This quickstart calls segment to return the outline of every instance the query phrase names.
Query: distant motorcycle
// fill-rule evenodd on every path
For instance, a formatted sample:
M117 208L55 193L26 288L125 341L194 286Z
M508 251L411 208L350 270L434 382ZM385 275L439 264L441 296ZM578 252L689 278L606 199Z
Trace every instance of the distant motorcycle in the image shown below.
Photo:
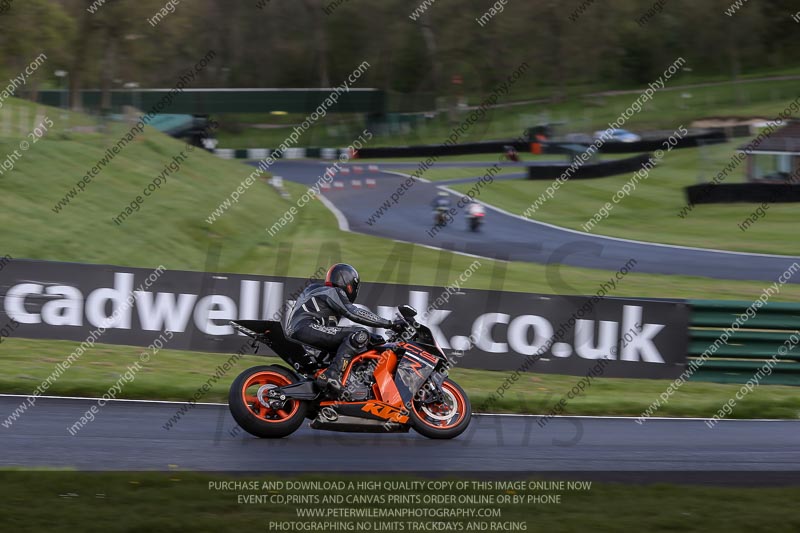
M484 214L480 213L482 214L468 215L468 221L469 229L473 232L478 232L484 220Z
M481 225L484 223L485 213L483 206L477 203L472 203L468 205L466 215L469 229L474 232L479 231Z
M240 427L255 436L263 438L282 438L296 431L305 419L311 419L311 429L352 432L407 432L412 429L431 439L451 439L464 432L471 421L471 404L464 390L446 375L452 365L428 328L412 319L418 313L411 306L402 305L398 309L406 323L405 329L353 358L345 370L342 381L343 389L338 398L330 398L315 385L315 377L329 365L334 354L324 352L317 354L307 351L305 346L286 339L280 321L240 320L230 322L234 329L272 348L291 368L278 365L262 365L245 370L232 382L228 400L230 412Z
M434 212L434 221L437 226L443 226L447 225L447 218L448 208L444 207L437 207Z
M520 161L517 151L512 145L507 145L503 147L505 151L505 156L509 161L518 162Z

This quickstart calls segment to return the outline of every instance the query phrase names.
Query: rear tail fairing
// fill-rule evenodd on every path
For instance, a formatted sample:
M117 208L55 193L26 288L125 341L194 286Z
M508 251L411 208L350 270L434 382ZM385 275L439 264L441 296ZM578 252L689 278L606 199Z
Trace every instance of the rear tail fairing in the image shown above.
M330 354L324 353L315 354L307 351L302 344L293 341L285 335L282 324L278 321L264 320L236 320L229 322L236 330L266 345L285 361L296 371L304 373L313 372L326 366L330 359Z

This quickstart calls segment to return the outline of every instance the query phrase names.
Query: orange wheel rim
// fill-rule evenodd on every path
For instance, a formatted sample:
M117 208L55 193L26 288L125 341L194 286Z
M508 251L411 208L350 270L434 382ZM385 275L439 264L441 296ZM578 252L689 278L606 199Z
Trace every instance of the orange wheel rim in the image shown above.
M242 400L249 412L264 422L277 423L283 422L291 418L296 413L300 406L299 400L288 400L282 409L272 409L262 404L258 397L259 391L265 391L266 389L289 385L292 383L288 378L276 372L266 371L254 374L247 379L243 385L241 391Z
M455 427L463 420L466 415L466 402L460 391L449 383L445 382L442 387L444 394L444 401L439 403L419 405L419 402L413 402L413 408L415 413L422 422L435 429L449 429Z

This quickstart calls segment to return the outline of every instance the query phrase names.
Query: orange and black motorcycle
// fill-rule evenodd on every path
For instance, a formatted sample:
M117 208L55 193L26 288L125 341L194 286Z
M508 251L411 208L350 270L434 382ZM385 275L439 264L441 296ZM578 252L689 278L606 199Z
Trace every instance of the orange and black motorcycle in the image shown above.
M305 419L311 419L310 427L314 429L354 432L407 432L411 428L428 438L441 439L454 438L466 430L471 418L471 403L461 387L446 376L451 364L428 328L413 319L417 312L406 304L398 309L408 325L403 331L391 334L387 340L352 358L343 375L342 389L337 398L330 398L320 391L313 379L331 363L334 354L317 351L286 338L278 321L244 320L232 321L231 325L238 331L269 347L291 366L267 365L253 367L240 374L231 385L229 396L229 408L236 422L250 434L263 438L282 438L296 431Z

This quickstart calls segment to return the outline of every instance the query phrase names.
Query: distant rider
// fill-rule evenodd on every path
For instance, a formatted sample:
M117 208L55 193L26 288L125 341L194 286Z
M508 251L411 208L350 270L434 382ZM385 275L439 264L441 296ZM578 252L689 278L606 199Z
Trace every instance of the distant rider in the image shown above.
M389 321L367 310L353 305L358 294L360 282L358 272L349 264L335 264L328 270L324 285L316 284L309 285L298 297L287 319L286 336L295 341L327 351L336 353L333 363L316 378L316 384L322 389L331 388L338 393L342 388L341 381L345 370L354 356L365 351L372 339L372 344L380 344L384 340L360 327L338 327L338 323L342 316L361 325L401 331L406 322L402 320Z
M438 225L445 225L447 221L448 212L451 206L451 202L449 194L444 191L439 191L431 204L434 210L434 219Z
M472 201L467 206L467 217L484 216L485 214L485 210L483 206L478 202Z
M439 191L437 195L434 199L431 204L435 211L444 210L446 211L450 208L451 204L450 198L448 193L444 191Z
M506 158L510 161L519 162L519 157L517 151L512 145L506 145L502 148L504 148L504 154Z

